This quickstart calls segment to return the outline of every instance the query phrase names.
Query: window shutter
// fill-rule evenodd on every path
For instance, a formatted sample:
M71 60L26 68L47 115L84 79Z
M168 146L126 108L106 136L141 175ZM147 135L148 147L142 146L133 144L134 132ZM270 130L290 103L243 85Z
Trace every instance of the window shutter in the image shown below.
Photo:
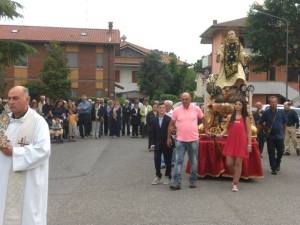
M115 82L120 82L120 70L115 70Z
M133 83L137 83L137 71L132 71L132 81Z

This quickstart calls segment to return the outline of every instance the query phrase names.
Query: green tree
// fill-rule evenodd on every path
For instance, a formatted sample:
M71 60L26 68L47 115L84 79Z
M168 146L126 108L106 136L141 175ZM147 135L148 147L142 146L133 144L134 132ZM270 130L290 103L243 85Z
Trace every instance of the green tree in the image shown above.
M294 4L300 1L296 0L265 0L264 4L253 3L248 14L247 31L246 37L254 54L251 59L254 64L258 65L257 70L260 71L268 71L273 64L281 65L285 65L286 41L286 24L285 20L288 21L289 27L288 34L289 32L289 44L288 48L289 56L289 67L295 67L299 66L300 60L300 38L299 40L300 32L300 8ZM284 19L284 20L272 17L255 11L256 10L279 17Z
M175 54L173 55L171 55L171 59L168 65L168 68L171 74L171 79L169 83L168 82L169 86L168 91L169 94L178 95L181 93L183 85L184 79L184 75L181 70L181 69L177 64L177 58Z
M194 69L190 68L186 65L184 66L182 66L182 74L184 74L183 85L182 90L185 91L192 93L196 90L196 80L195 82L196 76L196 71L195 73Z
M67 61L65 57L64 52L62 48L58 42L50 42L47 54L45 58L42 70L40 76L43 86L45 94L52 99L67 98L70 94L70 81L68 78L70 71L67 66Z
M151 51L144 59L144 62L141 63L137 74L138 78L138 83L141 93L142 93L147 96L151 99L155 98L154 97L159 99L159 96L167 91L168 87L168 82L170 82L171 75L166 64L162 63L161 61L159 52L155 51Z
M169 100L173 101L173 103L179 102L180 101L179 96L180 95L165 94L161 94L160 97L159 101L160 100L162 101Z
M204 71L202 63L202 59L199 60L198 59L196 63L194 63L193 68L196 73L202 73L203 75Z
M19 8L21 9L23 8L22 5L14 1L8 0L1 0L0 3L0 17L2 17L12 19L19 17L22 17L22 15L17 12L18 7Z
M4 94L3 93L5 89L6 85L4 78L4 72L6 67L10 65L15 63L15 61L22 57L26 56L32 53L36 50L30 46L24 43L20 42L12 41L0 40L0 94ZM0 18L5 18L12 19L16 18L21 17L23 16L17 12L17 10L22 8L22 5L14 1L8 0L1 0L0 3Z
M7 85L7 84L4 79L4 69L2 68L0 68L0 97L2 96Z
M30 95L31 99L35 99L38 100L40 96L45 94L45 89L43 83L40 81L30 81L32 82L27 82L23 85L28 88Z

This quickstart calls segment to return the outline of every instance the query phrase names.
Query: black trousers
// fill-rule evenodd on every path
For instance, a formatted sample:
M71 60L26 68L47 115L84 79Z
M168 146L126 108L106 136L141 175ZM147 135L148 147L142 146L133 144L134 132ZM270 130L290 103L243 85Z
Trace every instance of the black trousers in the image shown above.
M156 176L161 178L162 177L161 168L161 155L163 154L166 167L165 173L165 177L166 176L171 179L171 172L172 164L171 166L172 156L172 149L165 147L167 148L162 148L161 145L159 149L155 148L154 153L154 161L156 173Z
M65 119L63 122L63 128L64 132L63 135L64 139L68 139L69 135L69 125L67 120Z
M128 137L130 134L130 126L129 119L122 119L122 133L123 137L125 134L125 130L126 128L126 133Z
M111 122L110 132L110 136L115 136L120 137L120 128L121 122L120 120L116 120L112 119Z
M144 138L146 135L147 137L148 132L147 131L147 125L143 122L141 122L140 127L141 136Z
M89 133L88 133L90 129L89 125L90 115L88 114L79 114L79 118L78 123L79 128L80 136L83 137L87 136Z
M262 155L264 146L265 141L266 137L265 139L265 133L264 135L263 131L260 131L257 135L257 140L260 152Z
M137 138L138 134L138 130L139 126L138 124L132 124L132 136L136 136Z
M109 125L108 121L108 117L106 116L104 116L104 135L108 135Z
M99 133L99 137L103 136L103 133L104 129L103 131L104 125L104 121L100 121Z
M153 135L152 131L153 133L152 129L148 129L148 149L150 149L151 145L154 145Z
M272 136L267 139L267 144L269 159L271 170L273 171L280 167L281 160L284 150L284 139L276 139ZM276 153L278 154L275 154Z
M91 135L92 127L92 123L91 116L89 116L87 124L87 134L88 136Z

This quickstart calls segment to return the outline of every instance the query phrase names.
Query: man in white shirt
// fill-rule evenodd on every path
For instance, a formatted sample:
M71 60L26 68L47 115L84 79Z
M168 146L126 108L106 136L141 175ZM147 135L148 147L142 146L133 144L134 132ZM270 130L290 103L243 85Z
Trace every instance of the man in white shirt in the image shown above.
M37 111L39 114L43 116L43 106L45 105L46 101L45 102L46 97L43 95L41 95L39 99Z
M173 109L173 102L170 100L165 100L164 102L166 109L166 115L169 115L167 116L172 117Z
M47 219L48 182L48 170L50 151L50 140L49 129L45 119L29 107L29 101L30 99L27 87L17 86L11 89L8 94L8 101L9 107L12 113L9 116L9 123L6 129L2 126L0 128L5 130L5 134L8 140L6 145L1 146L0 157L0 169L1 173L0 186L0 225L8 225L12 224L23 225L47 225Z

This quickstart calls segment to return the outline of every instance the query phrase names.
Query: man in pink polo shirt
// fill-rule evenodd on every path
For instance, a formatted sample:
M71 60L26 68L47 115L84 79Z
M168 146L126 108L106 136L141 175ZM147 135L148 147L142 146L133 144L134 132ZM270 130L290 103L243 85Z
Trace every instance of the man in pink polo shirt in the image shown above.
M176 162L170 187L173 190L179 190L181 187L181 174L184 161L184 157L186 150L191 164L191 172L189 181L190 183L189 188L196 188L197 174L197 164L198 154L199 140L198 123L198 119L203 119L204 126L207 127L206 121L205 121L203 113L200 108L191 104L191 98L190 94L185 92L181 94L181 98L182 106L176 108L173 112L171 121L169 125L168 134L168 145L171 146L172 142L171 136L176 128L176 147L175 151L176 155Z

